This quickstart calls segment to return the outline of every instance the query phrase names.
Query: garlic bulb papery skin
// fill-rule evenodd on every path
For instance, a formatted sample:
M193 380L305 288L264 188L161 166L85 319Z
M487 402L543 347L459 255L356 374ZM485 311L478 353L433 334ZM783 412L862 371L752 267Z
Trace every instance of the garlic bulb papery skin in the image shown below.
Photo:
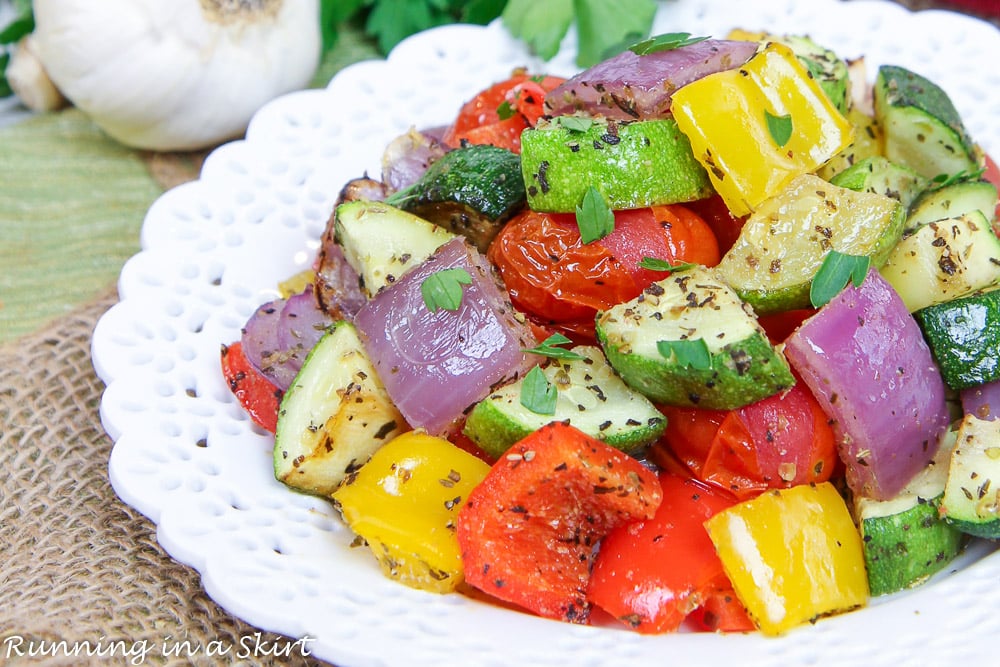
M57 110L67 105L68 101L55 86L47 74L37 52L34 35L28 35L19 41L11 56L9 64L5 72L12 91L27 108L37 112L44 112Z
M318 67L321 49L318 0L34 0L37 51L52 81L64 95L113 138L132 147L159 151L192 150L212 146L241 135L255 112L270 99L307 86Z

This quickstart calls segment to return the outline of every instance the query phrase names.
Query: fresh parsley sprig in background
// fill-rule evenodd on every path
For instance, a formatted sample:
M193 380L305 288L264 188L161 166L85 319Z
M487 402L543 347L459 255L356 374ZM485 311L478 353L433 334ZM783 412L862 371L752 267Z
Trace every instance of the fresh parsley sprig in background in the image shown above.
M6 97L13 94L6 77L6 68L9 63L12 51L19 40L34 30L34 20L32 4L32 0L13 0L3 3L0 7L0 48L0 97Z
M656 9L656 0L457 0L321 0L324 49L328 50L336 44L341 26L347 21L358 22L384 55L405 38L419 31L446 24L459 22L485 25L499 16L512 35L524 41L535 54L546 60L554 56L571 25L575 24L579 38L577 64L582 67L592 65L628 44L644 38L649 34Z

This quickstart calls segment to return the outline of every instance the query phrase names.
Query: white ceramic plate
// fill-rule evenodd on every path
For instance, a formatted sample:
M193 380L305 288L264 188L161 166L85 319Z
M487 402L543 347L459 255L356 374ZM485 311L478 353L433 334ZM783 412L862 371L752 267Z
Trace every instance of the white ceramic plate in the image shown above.
M219 345L238 339L241 327L257 305L273 296L276 282L309 265L336 195L344 182L367 171L378 175L382 146L409 127L446 123L467 98L520 65L566 75L574 72L572 34L558 59L541 65L496 24L487 28L451 26L419 35L401 44L386 61L360 63L341 72L326 90L290 94L266 106L253 120L246 140L226 145L209 156L199 181L168 191L150 208L142 229L142 252L126 263L119 284L121 301L100 320L93 337L93 363L108 386L101 405L102 420L115 443L110 462L110 480L121 498L157 523L159 543L175 558L199 570L208 593L229 611L254 625L294 637L309 636L314 654L340 665L396 665L658 664L741 665L838 663L893 666L954 663L990 656L1000 629L1000 557L981 545L964 558L960 570L913 592L796 630L781 638L683 634L649 637L618 628L572 626L478 603L458 595L440 596L412 590L383 578L366 550L348 548L352 538L327 502L288 491L272 478L271 437L251 424L229 392L219 373ZM847 58L865 55L872 68L884 62L905 65L940 83L954 99L972 134L988 149L1000 153L1000 31L987 24L946 12L910 13L891 3L824 0L680 0L662 3L653 33L685 31L721 37L731 27L809 34Z

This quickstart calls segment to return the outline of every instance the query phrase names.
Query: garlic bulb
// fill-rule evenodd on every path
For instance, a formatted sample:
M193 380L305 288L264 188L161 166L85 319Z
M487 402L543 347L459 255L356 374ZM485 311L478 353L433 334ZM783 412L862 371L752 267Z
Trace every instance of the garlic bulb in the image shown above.
M242 134L255 111L272 98L306 86L317 69L321 49L318 0L34 0L36 46L49 76L61 92L113 138L133 147L156 150L189 150L210 146Z
M37 54L34 35L28 35L20 40L11 56L10 62L5 72L11 89L25 106L32 110L40 112L51 111L64 107L67 103L66 99L51 81Z

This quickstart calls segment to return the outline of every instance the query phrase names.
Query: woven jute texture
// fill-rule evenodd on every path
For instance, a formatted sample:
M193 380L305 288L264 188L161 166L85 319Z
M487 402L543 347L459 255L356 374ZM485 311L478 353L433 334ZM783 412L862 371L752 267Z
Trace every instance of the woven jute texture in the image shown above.
M237 659L243 647L254 647L259 631L226 613L205 594L196 572L170 559L157 544L153 523L118 500L108 482L107 471L111 442L100 424L98 409L103 385L91 366L90 339L97 320L117 299L112 291L41 332L0 347L0 621L0 665L164 665L271 664L313 666L325 665L294 648L291 657ZM262 632L260 641L283 647L293 640ZM212 641L214 647L231 647L225 658L203 656ZM49 655L17 657L31 648ZM182 656L165 655L180 641ZM86 657L87 641L92 652L102 651L106 656ZM188 657L187 645L202 653Z

